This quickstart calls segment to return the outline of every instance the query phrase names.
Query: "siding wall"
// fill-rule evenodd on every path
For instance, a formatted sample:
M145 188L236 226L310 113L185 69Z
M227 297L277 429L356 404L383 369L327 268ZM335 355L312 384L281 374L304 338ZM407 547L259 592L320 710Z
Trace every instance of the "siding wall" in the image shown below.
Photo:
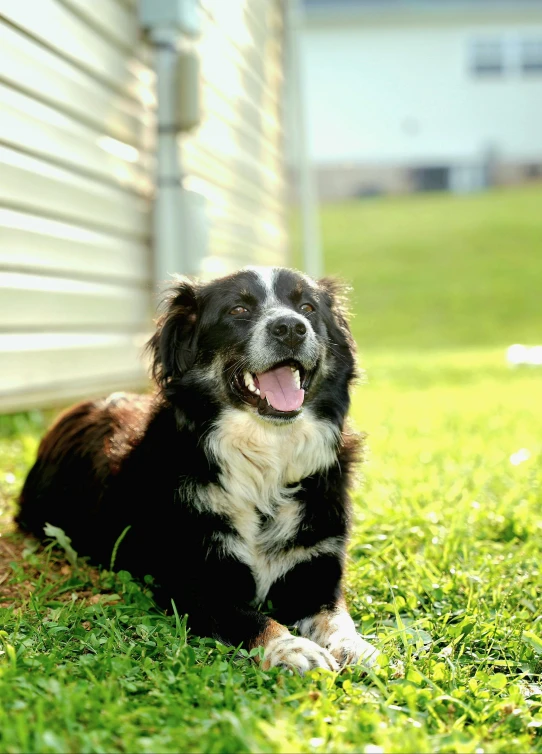
M149 249L153 134L153 78L140 43L134 10L114 0L40 0L29 5L19 0L0 0L0 410L12 410L145 383L145 370L139 354L151 317L150 253Z
M203 87L202 93L204 120L200 128L182 139L182 161L187 176L186 187L203 197L203 203L194 202L208 223L208 257L203 262L201 272L208 276L220 274L247 264L286 264L282 138L283 17L281 0L240 0L235 4L221 0L201 0L203 19L203 34L198 44L201 60Z
M150 239L154 158L154 81L150 52L140 43L135 2L128 0L41 0L30 8L20 0L0 0L0 411L23 409L146 384L146 370L141 358L142 346L149 332L154 305ZM195 234L201 238L192 270L210 276L249 263L284 263L285 243L282 196L281 91L281 12L279 0L241 0L235 5L217 0L202 0L203 36L197 43L202 57L204 121L196 131L179 139Z

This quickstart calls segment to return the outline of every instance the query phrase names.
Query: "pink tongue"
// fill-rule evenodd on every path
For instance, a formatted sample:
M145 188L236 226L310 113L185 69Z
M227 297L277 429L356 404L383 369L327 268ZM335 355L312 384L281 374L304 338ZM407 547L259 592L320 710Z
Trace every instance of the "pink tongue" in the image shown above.
M297 388L294 377L294 374L289 366L281 366L257 375L261 397L266 398L273 407L280 411L290 411L297 410L303 404L304 398L304 390Z

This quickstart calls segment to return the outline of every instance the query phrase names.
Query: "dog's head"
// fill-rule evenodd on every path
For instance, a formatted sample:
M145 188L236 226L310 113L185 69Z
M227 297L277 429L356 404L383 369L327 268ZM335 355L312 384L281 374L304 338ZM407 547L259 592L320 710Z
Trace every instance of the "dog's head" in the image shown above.
M348 385L355 373L354 346L347 323L342 288L336 281L326 279L316 282L301 273L282 268L248 268L203 285L181 278L170 294L165 313L158 322L158 328L149 345L153 353L153 373L168 400L183 411L194 414L206 406L232 405L274 423L295 421L308 406L340 422L348 405Z

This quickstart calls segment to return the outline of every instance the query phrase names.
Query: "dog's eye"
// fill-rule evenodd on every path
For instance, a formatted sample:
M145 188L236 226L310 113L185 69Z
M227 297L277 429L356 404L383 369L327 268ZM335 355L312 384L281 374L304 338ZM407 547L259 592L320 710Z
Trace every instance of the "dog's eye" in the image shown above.
M310 303L305 303L300 306L301 311L305 313L310 313L316 310L314 308Z
M244 307L239 305L230 310L229 314L234 315L238 315L244 313L248 313L248 309Z

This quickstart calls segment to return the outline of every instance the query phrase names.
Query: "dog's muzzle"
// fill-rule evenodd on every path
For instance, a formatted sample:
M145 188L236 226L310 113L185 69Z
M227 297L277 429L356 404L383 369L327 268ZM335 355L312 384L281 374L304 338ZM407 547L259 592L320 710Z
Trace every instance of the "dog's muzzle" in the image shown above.
M261 416L286 419L296 417L301 412L312 377L317 367L319 353L315 334L310 324L302 317L292 312L282 310L274 313L259 323L252 334L247 350L246 367L235 375L232 386L237 395L247 404L256 408Z

